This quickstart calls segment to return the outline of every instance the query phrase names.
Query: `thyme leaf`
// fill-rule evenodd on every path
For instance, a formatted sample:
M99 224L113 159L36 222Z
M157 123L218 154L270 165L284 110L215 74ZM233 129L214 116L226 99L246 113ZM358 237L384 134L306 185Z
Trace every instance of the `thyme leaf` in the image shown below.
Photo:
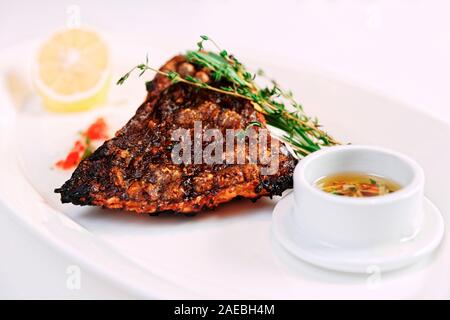
M301 104L296 101L292 91L284 90L274 79L269 79L270 85L261 87L256 83L257 77L267 77L261 69L254 73L250 72L235 56L220 48L214 40L203 34L197 44L198 50L186 51L186 60L195 65L209 69L215 83L224 80L232 85L218 87L205 83L194 77L190 76L183 77L175 71L165 72L149 66L147 55L145 62L134 67L117 81L118 86L123 84L136 69L140 70L139 77L149 70L167 77L172 83L183 82L201 88L245 99L251 101L255 109L263 114L268 124L284 132L281 137L282 141L289 145L297 157L301 158L325 146L341 144L322 129L317 117L312 118L305 113ZM216 51L204 51L205 42L209 42L215 47Z

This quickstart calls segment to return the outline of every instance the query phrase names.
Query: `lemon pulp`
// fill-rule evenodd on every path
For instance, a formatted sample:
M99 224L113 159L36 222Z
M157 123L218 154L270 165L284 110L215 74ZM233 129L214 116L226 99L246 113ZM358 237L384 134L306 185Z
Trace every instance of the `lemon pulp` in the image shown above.
M84 29L68 29L56 33L47 41L43 45L38 53L35 70L33 76L35 85L39 94L42 98L44 104L49 110L59 112L69 112L86 110L103 103L106 98L110 79L108 47L98 34L93 31Z

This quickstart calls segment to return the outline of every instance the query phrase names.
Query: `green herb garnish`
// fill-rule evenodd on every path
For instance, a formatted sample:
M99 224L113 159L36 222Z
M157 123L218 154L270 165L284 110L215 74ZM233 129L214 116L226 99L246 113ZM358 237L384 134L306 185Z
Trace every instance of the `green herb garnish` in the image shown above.
M251 101L255 109L263 114L268 124L273 127L280 129L283 133L279 138L291 147L296 156L300 158L325 146L340 144L321 128L317 118L312 119L304 112L302 107L294 98L292 92L283 90L273 79L271 85L261 87L257 85L255 80L257 76L264 77L264 73L261 69L255 73L249 72L237 58L219 47L213 40L206 36L201 36L201 40L197 44L198 50L186 52L186 58L189 62L199 66L205 67L210 70L212 78L217 82L223 80L230 85L215 87L189 76L184 78L175 71L165 72L152 67L148 63L148 56L146 62L136 66L118 80L117 84L123 84L133 71L140 70L139 76L150 70L167 77L174 83L183 82L194 86L245 99ZM203 51L206 42L210 42L215 47L216 51Z

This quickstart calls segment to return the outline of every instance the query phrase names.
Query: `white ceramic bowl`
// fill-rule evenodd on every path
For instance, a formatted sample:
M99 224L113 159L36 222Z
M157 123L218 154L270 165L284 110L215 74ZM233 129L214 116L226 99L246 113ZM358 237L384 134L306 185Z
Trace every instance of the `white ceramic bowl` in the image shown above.
M303 159L295 169L294 178L294 196L295 202L293 216L295 222L303 232L307 232L318 241L325 245L335 247L358 248L394 244L405 241L414 237L420 228L423 216L423 204L424 174L422 169L416 162L404 155L397 152L382 148L369 146L348 145L327 148L314 153ZM315 182L320 178L328 175L351 171L360 172L382 176L393 180L402 186L400 190L386 195L364 198L355 198L330 194L323 191L316 187Z

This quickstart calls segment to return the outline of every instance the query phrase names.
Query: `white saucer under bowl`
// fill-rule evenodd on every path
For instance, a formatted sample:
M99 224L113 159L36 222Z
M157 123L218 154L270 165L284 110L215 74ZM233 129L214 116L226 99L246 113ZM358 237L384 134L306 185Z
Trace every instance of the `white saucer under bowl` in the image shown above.
M354 248L334 247L318 242L307 231L298 227L293 218L294 197L292 192L278 202L273 212L273 221L272 230L276 239L280 242L285 249L295 256L312 264L328 269L346 272L365 273L375 266L384 271L398 269L410 265L433 251L441 242L444 232L444 222L438 208L428 199L424 198L424 215L421 228L415 237L406 241L382 246L366 248Z

